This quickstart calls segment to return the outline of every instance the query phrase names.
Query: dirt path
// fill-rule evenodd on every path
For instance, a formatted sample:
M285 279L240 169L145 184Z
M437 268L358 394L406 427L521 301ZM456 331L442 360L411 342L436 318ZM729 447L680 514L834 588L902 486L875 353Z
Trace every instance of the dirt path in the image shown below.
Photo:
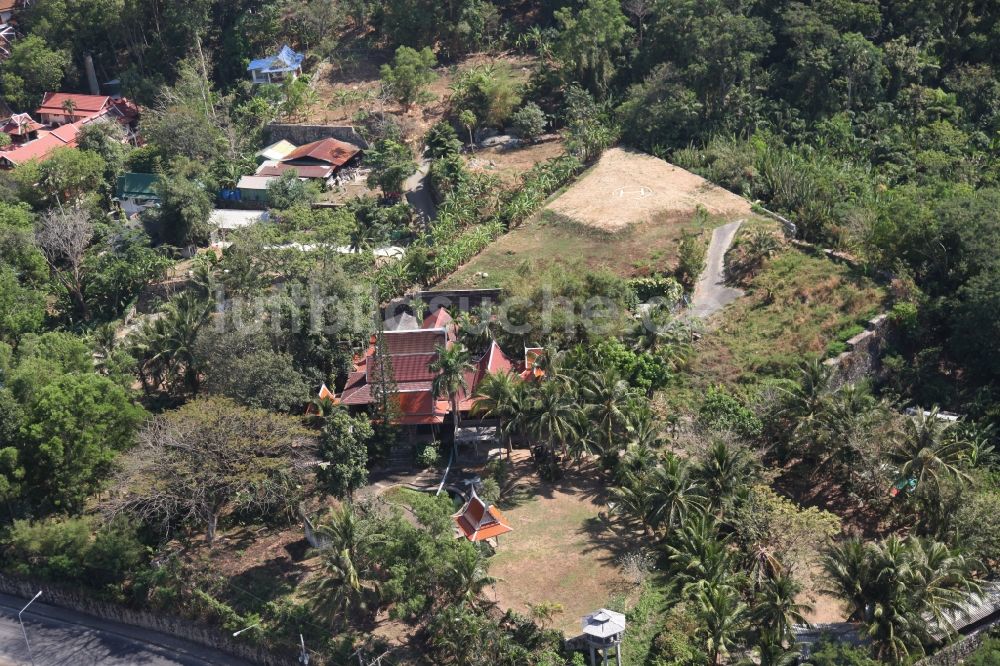
M707 318L744 294L742 290L726 286L725 277L724 257L732 242L738 229L744 220L741 219L714 229L706 259L706 266L695 287L689 312L692 317Z

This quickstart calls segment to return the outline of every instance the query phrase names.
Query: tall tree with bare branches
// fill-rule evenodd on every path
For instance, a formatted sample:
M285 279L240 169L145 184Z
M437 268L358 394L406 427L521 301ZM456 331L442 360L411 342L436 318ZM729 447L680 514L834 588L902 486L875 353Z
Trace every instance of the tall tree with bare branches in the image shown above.
M270 515L292 510L299 498L299 488L305 468L303 451L312 439L295 418L243 407L226 398L200 398L151 421L139 436L140 443L125 460L106 510L113 515L126 513L163 526L165 533L177 525L193 523L203 526L209 544L214 542L220 517L228 510Z
M72 303L76 315L85 320L90 318L83 291L83 263L85 252L93 237L93 226L86 211L78 207L68 208L52 209L44 213L36 224L35 233L35 240L47 263L53 276L66 290Z

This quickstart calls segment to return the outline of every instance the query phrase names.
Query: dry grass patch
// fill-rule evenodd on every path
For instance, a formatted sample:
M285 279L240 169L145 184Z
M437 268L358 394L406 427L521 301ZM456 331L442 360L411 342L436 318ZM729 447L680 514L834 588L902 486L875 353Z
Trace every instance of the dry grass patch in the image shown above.
M731 218L750 215L750 204L742 198L714 185L703 178L648 154L625 148L614 148L605 152L596 165L565 193L549 205L548 210L581 224L606 232L617 232L639 223L649 222L660 216L681 217L692 215L700 206L711 214Z
M558 602L565 610L554 618L553 626L572 636L578 634L580 618L587 613L606 605L612 597L622 592L626 584L615 563L617 550L628 545L615 534L600 513L605 506L605 489L596 480L597 471L589 468L568 470L565 481L555 484L542 483L538 478L525 451L515 452L514 474L527 490L529 498L503 512L515 531L501 537L498 552L490 561L490 574L503 580L495 585L499 607L527 614L529 603Z
M881 311L886 305L887 295L884 288L848 267L788 246L771 260L747 285L747 295L729 306L719 317L718 325L709 330L699 343L692 367L696 389L718 383L754 382L767 377L793 377L799 362L807 356L829 356L833 346L865 320Z
M466 162L471 170L499 177L506 186L515 185L525 173L538 164L563 155L565 151L561 140L552 140L513 149L505 149L498 147L485 148L466 155Z

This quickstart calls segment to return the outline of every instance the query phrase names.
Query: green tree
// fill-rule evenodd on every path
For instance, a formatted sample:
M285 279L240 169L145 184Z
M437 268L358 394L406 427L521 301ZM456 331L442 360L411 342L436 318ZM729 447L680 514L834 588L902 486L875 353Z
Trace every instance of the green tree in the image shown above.
M386 85L403 107L408 110L418 98L423 89L435 79L433 68L436 64L436 57L429 47L425 47L419 51L407 46L399 46L396 50L393 63L382 65L380 72L383 84Z
M794 643L793 625L808 625L805 615L812 611L812 606L796 602L802 588L788 573L780 572L775 576L766 580L757 595L751 615L757 626L781 647L785 647Z
M529 102L511 116L512 125L517 135L522 139L529 142L535 142L540 135L544 132L547 120L543 111L534 102Z
M137 361L137 372L146 393L161 389L171 392L190 392L197 393L201 379L195 352L196 341L200 330L209 318L212 308L212 304L193 291L187 291L168 302L164 308L162 316L154 320L147 320L136 334L132 341L133 353Z
M620 0L586 0L581 8L565 7L556 11L554 16L559 25L559 32L555 45L555 53L565 67L575 73L577 80L585 83L592 92L601 95L605 93L616 71L617 57L622 51L626 39L632 31L627 19L622 12Z
M976 564L940 542L926 541L911 536L905 539L893 536L883 542L865 544L853 539L832 546L824 556L822 564L829 583L829 592L847 601L851 620L863 622L865 629L863 634L871 640L878 659L899 663L924 653L924 646L933 642L932 632L936 629L947 633L953 630L948 615L959 612L971 594L981 593L980 587L971 574Z
M118 454L128 449L133 443L135 429L143 417L143 410L132 404L124 390L107 378L93 374L73 375L61 376L35 392L25 411L25 424L20 431L23 446L21 459L27 472L26 485L37 504L46 508L67 511L73 513L81 511L88 496L96 490L111 471L111 465Z
M160 206L155 209L147 209L146 214L155 221L154 232L150 234L159 240L179 247L198 242L205 242L208 238L208 220L213 208L213 197L211 193L211 184L207 179L207 170L203 164L190 160L179 158L172 163L168 172L162 175L157 181L156 188L160 201Z
M425 156L435 160L452 156L460 153L462 145L453 126L449 122L442 120L434 124L428 131L424 141L426 147Z
M344 504L340 508L334 509L316 531L322 546L314 552L320 557L320 571L304 586L311 596L311 606L335 627L341 626L353 611L366 611L376 592L371 548L385 539L383 535L371 529L372 523L359 520L350 504Z
M15 108L23 110L33 110L45 91L59 91L71 65L70 55L64 50L50 48L40 36L30 34L22 39L16 40L12 46L10 56L5 63L5 70L1 77L5 100Z
M458 118L461 125L466 128L469 135L469 142L470 148L474 149L475 147L473 132L478 123L475 113L467 109L460 112Z
M300 205L310 205L318 199L320 193L318 188L314 182L299 180L296 169L289 169L281 174L278 178L267 183L267 195L269 204L273 209L284 210Z
M368 483L368 471L369 445L372 441L375 433L367 416L352 417L342 409L335 408L325 417L320 442L320 455L327 466L322 466L318 476L325 484L330 493L338 497L352 499L354 491Z
M474 370L468 350L459 344L455 344L450 347L439 346L435 349L437 357L429 366L429 370L434 373L431 390L435 397L444 396L448 398L451 408L453 427L457 429L461 421L460 404L460 397L470 389L465 375Z
M393 198L401 195L405 180L417 170L417 165L409 148L404 144L388 139L382 139L373 148L366 153L366 163L370 166L371 171L368 177L368 186L374 188L378 186L386 197Z
M695 586L692 598L694 613L701 623L704 643L710 666L715 666L730 653L730 649L735 646L748 620L748 609L735 589L726 583L707 582Z
M11 343L15 342L25 333L39 331L45 318L46 312L45 292L21 284L14 269L8 265L0 264L0 341Z
M220 519L227 510L260 517L283 515L297 505L303 472L300 449L310 439L297 419L239 405L225 398L211 397L194 400L149 422L139 435L139 444L124 460L109 507L111 514L131 514L142 520L160 524L165 534L177 523L194 523L203 527L209 546L215 540Z
M506 443L509 458L512 452L513 428L517 427L517 418L522 413L523 393L523 385L520 379L510 372L494 372L486 375L476 386L475 400L471 412L484 418L495 418L499 421L498 430L502 442Z

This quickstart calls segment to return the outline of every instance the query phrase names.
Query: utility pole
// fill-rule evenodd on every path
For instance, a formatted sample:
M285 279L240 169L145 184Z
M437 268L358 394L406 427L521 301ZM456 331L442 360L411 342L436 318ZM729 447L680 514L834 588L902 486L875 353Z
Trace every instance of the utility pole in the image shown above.
M300 636L300 644L301 650L298 661L304 666L308 666L309 662L309 656L304 643L304 639L301 633Z
M18 618L22 631L28 653L32 666L35 664L26 632L26 630L22 620L22 615L32 603L42 595L42 591L39 591L21 610L18 614Z

